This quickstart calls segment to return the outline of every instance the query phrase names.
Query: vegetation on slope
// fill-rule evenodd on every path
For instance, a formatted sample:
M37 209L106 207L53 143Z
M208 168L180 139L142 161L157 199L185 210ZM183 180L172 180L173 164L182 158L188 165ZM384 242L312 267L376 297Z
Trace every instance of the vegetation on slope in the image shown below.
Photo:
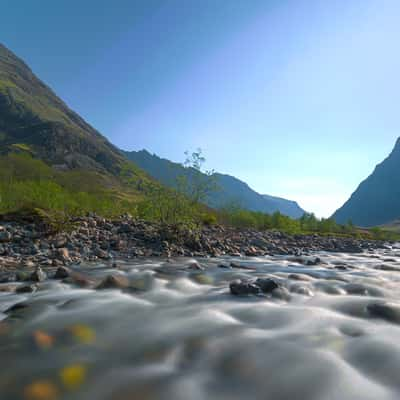
M233 204L252 211L259 211L265 213L271 213L278 211L286 215L296 218L301 217L304 212L295 202L272 196L262 195L251 189L246 183L241 181L235 177L210 171L216 184L218 189L211 192L204 198L204 203L213 208L220 209ZM124 152L127 158L134 162L151 176L167 186L173 188L178 188L179 178L183 176L188 180L207 181L207 176L204 176L203 172L184 164L175 163L152 154L145 150L139 151Z
M203 179L200 185L186 181L182 176L179 183L180 191L165 188L154 182L146 180L132 182L130 172L118 180L94 171L80 170L58 171L40 160L35 158L28 152L19 152L0 156L0 214L14 213L29 210L40 210L44 214L59 221L66 220L71 216L83 215L91 211L104 216L115 216L127 213L137 217L166 224L183 225L195 228L203 224L211 225L217 223L243 228L254 228L260 230L269 230L273 229L293 234L317 233L376 238L377 239L398 239L398 234L380 229L360 230L350 223L343 225L338 224L332 219L318 219L312 214L305 214L299 219L293 219L278 212L271 214L250 211L232 207L217 211L200 204L204 197L214 186L212 176L206 185ZM126 167L129 171L133 166L127 163Z

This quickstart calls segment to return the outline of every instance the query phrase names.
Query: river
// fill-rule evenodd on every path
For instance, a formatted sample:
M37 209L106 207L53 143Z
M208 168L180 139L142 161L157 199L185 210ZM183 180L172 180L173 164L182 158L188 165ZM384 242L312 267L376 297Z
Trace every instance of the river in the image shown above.
M9 283L0 284L0 398L7 400L61 400L204 399L394 400L400 398L400 248L393 247L359 254L325 253L311 254L308 259L319 258L317 265L307 265L307 258L276 256L258 258L162 259L140 259L120 261L116 270L108 264L83 264L72 268L91 281L96 283L111 274L119 276L129 283L127 290L110 289L96 290L52 279L39 283L35 292L18 294L8 291ZM236 279L252 279L257 277L272 278L284 288L284 296L233 296L229 290L229 283Z

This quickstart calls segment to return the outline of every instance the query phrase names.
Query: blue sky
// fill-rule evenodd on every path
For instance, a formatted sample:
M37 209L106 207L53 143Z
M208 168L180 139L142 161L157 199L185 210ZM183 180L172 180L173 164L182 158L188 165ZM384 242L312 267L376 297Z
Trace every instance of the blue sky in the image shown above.
M398 50L400 7L398 0L275 0L218 0L56 1L3 0L0 40L18 55L75 110L118 146L127 150L143 148L175 161L183 161L185 149L202 148L207 159L207 167L242 179L259 192L296 199L302 207L321 216L328 216L346 200L356 187L391 150L400 132L400 54Z

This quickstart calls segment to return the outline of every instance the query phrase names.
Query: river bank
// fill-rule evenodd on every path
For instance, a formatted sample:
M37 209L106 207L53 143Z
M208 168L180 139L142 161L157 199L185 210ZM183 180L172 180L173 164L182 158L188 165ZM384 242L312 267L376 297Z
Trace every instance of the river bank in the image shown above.
M178 228L134 219L127 216L112 220L93 216L76 218L70 221L66 231L56 232L41 221L8 221L0 222L0 270L8 270L16 268L51 267L80 263L86 261L109 261L139 257L174 257L179 256L192 257L245 256L291 255L300 255L315 251L321 251L355 253L384 247L384 242L343 237L311 235L290 235L274 231L257 231L253 229L238 229L216 225L194 230Z

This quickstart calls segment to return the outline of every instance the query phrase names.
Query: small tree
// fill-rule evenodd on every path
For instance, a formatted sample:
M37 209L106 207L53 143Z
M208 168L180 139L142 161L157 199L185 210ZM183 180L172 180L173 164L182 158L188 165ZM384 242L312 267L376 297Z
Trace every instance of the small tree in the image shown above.
M199 147L196 151L189 153L189 151L185 151L186 158L183 164L187 171L187 173L177 177L177 187L180 192L186 195L193 205L205 202L210 194L217 189L216 179L214 170L207 170L203 171L203 166L206 160L202 153L202 151Z

